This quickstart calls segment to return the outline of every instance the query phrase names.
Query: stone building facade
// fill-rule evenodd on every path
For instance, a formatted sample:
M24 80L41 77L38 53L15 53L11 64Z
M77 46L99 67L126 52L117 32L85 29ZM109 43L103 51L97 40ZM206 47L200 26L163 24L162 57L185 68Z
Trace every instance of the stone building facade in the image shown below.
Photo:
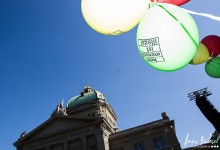
M81 94L70 99L65 108L62 104L57 105L57 107L52 113L50 118L27 134L23 132L18 140L13 145L19 150L157 150L161 149L168 150L180 150L181 148L175 133L175 125L173 120L170 120L166 113L162 113L162 119L129 129L120 131L116 124L117 116L113 108L106 100L105 96L101 92L94 90L87 85Z

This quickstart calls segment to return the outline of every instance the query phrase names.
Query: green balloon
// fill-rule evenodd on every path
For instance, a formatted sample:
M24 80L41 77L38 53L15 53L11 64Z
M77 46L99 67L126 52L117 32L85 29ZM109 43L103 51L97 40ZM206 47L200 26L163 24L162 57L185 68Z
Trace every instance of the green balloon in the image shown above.
M144 61L154 68L159 70L168 72L169 71L174 71L182 68L189 64L189 63L194 57L198 49L199 41L199 31L195 21L194 20L191 15L181 9L180 7L169 4L164 3L162 4L156 4L147 10L145 15L142 19L138 27L137 34L137 43L138 49Z
M205 66L205 70L207 74L211 77L216 78L220 78L220 57L214 57L216 58L212 58L207 61Z

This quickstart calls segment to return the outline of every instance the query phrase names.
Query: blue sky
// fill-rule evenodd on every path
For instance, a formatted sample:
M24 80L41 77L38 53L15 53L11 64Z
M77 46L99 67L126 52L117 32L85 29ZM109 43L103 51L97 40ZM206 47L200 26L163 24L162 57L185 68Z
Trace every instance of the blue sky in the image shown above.
M0 128L0 140L1 149L8 150L16 149L11 144L17 140L21 132L26 131L30 131L49 118L53 110L60 101L64 98L66 103L72 97L79 94L87 83L93 88L100 91L106 95L108 101L114 108L118 116L118 125L121 130L156 120L161 118L160 113L166 111L169 117L175 120L177 137L184 148L184 141L188 132L190 140L199 140L203 136L208 139L210 133L214 131L213 127L203 116L194 103L189 101L187 93L206 87L209 87L213 94L210 99L217 108L220 108L219 79L214 79L205 74L204 65L190 65L176 72L162 72L154 69L147 65L142 59L138 51L136 44L136 35L137 27L122 35L118 36L108 36L97 33L87 25L83 18L81 13L80 0L0 0L0 94L1 104L0 115L1 119ZM220 16L219 8L220 4L219 0L193 0L181 7L196 11ZM193 15L200 32L200 40L204 37L211 34L220 35L219 26L220 22L203 17Z

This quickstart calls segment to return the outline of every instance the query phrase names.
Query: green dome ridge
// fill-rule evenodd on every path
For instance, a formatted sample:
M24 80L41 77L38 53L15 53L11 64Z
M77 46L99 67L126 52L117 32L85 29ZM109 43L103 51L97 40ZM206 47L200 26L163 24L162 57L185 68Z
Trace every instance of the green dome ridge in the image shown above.
M82 91L82 94L77 96L72 97L68 102L67 105L67 109L70 108L71 108L77 105L88 102L93 101L99 99L105 100L103 99L105 99L104 95L100 92L95 90L91 90L91 91L84 93Z

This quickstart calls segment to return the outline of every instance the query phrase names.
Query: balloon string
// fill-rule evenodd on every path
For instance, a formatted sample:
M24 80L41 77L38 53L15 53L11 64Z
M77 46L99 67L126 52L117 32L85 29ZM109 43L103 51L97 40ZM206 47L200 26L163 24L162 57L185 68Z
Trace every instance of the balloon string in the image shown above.
M190 10L184 9L186 8L181 8L182 10L191 14L193 14L201 16L207 17L214 20L220 21L220 17L209 14L203 13L198 13Z
M164 10L173 18L178 22L187 34L190 38L196 47L197 48L198 48L198 44L197 43L191 35L184 25L172 14L161 5L157 5L160 7Z
M210 58L213 56L214 52L213 50L210 56Z
M220 21L220 17L212 15L213 14L201 13L195 12L184 8L180 7L182 10L191 14L202 16L212 19L218 21ZM175 6L170 6L173 7Z

